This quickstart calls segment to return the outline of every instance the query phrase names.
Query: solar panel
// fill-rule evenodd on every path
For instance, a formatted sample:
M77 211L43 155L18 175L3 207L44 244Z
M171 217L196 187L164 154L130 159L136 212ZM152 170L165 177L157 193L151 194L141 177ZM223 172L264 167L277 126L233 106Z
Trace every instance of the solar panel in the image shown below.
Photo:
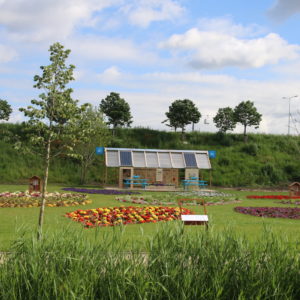
M181 152L179 153L171 153L171 155L174 169L175 168L185 168L185 166L182 153Z
M133 151L133 157L134 165L132 166L137 167L146 167L145 156L145 155L144 151Z
M196 160L195 153L184 153L184 155L186 167L193 167L197 168L197 164Z
M204 153L197 153L196 156L197 161L198 165L198 168L201 169L211 169L210 161L208 155Z
M195 151L179 150L165 150L143 149L114 148L113 148L105 148L106 158L106 163L107 167L118 167L125 166L123 167L157 168L174 168L179 169L188 168L211 169L210 159L207 151L201 151L193 150Z
M161 169L162 168L172 168L172 166L170 157L170 153L166 152L158 152L159 160Z
M131 151L120 151L120 160L121 166L132 166L132 158Z
M147 167L148 166L150 168L158 168L159 166L158 161L157 152L146 152Z
M109 150L109 152L108 150L106 154L107 156L107 166L110 167L118 167L119 165L118 151L113 151Z

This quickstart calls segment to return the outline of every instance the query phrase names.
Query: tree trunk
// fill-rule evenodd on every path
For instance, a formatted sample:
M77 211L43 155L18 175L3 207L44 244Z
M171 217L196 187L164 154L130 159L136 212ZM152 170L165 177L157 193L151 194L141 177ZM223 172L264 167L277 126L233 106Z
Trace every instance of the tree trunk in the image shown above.
M194 121L192 124L192 132L194 132Z
M182 141L186 140L185 139L185 129L186 128L182 127L181 138Z
M81 176L80 181L81 185L85 184L86 180L86 176L87 164L83 161L82 160L81 169Z
M248 126L244 125L244 142L247 143L248 139L248 138L246 131L246 127Z
M42 192L42 196L40 209L38 225L38 230L37 239L40 240L42 239L42 230L44 218L44 213L46 201L46 197L47 187L48 176L50 161L51 140L51 133L50 135L47 142L46 158L45 165L45 170L43 183Z

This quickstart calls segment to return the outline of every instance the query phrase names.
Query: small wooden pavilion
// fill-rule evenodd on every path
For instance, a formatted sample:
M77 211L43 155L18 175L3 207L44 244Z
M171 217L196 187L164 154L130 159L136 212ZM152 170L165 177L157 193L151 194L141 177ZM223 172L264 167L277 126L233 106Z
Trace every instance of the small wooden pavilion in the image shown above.
M176 187L180 186L179 170L184 168L185 179L195 178L199 178L199 170L204 169L211 170L211 165L208 151L192 150L169 150L147 149L114 148L105 148L105 161L106 167L114 167L119 168L119 187L121 188L125 187L124 182L129 178L134 178L134 176L146 179L149 185L170 185Z

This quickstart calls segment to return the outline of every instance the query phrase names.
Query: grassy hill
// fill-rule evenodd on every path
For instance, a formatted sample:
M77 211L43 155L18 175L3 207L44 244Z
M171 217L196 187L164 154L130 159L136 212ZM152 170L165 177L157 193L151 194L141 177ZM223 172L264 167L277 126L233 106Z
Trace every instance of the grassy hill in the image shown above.
M180 133L153 130L145 128L134 128L132 129L118 129L110 142L109 147L130 147L139 148L217 150L217 158L211 160L213 168L213 185L233 187L241 186L245 187L266 186L285 186L292 181L300 181L300 137L281 135L249 134L248 143L243 143L243 136L239 134L198 133L200 132L187 133L183 142ZM27 143L22 132L22 124L0 124L0 183L17 183L26 182L29 177L36 175L42 176L43 162L41 158L34 153L24 153L13 148L14 136L19 135L23 143ZM78 162L66 157L61 157L54 160L51 166L49 177L50 182L69 184L79 184L80 166ZM88 178L89 183L100 183L103 179L103 157L98 157L89 169ZM116 170L109 168L109 183L116 182ZM208 178L208 174L204 173L204 178Z

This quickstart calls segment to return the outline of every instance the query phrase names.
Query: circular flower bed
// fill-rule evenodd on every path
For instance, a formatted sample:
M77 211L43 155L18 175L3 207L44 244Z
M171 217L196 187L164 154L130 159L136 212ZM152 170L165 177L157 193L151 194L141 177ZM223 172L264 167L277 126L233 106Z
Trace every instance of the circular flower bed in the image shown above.
M300 219L300 208L295 208L275 207L236 207L233 209L237 212L254 216L262 217L279 218Z
M279 200L292 199L300 199L300 197L299 196L295 196L291 197L287 195L248 195L247 198L250 199L275 199Z
M161 207L157 206L141 207L130 207L115 207L101 208L85 210L77 210L73 212L67 213L65 216L70 218L75 221L81 223L88 228L98 226L112 226L130 224L151 223L155 223L161 221L168 221L175 220L180 218L180 207ZM191 214L192 212L186 208L182 208L182 214Z
M75 188L64 188L61 190L76 192L81 193L96 194L113 195L125 195L140 194L139 192L123 191L118 190L102 189L93 189Z
M36 207L40 206L41 200L41 192L35 192L30 194L26 191L27 192L12 192L14 193L8 192L0 193L0 207ZM60 193L57 192L53 193L46 193L46 206L50 207L71 206L83 205L91 203L93 201L88 200L86 195L82 194Z

